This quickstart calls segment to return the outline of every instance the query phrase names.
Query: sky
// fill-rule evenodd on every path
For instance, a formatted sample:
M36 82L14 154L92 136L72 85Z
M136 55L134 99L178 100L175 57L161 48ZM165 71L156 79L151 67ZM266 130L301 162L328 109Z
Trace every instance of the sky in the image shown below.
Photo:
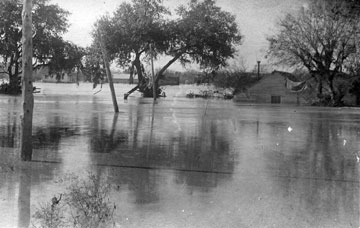
M295 11L304 4L305 0L217 0L216 4L224 10L236 15L236 19L240 32L244 37L242 44L237 49L236 58L229 63L232 65L239 65L240 59L243 59L249 71L256 65L259 60L262 64L266 64L265 54L268 44L265 38L274 32L276 22L284 15ZM96 20L106 13L112 14L121 3L128 0L51 0L51 2L56 4L72 13L69 17L70 27L64 38L78 45L85 47L91 44L91 38L90 34L93 25ZM190 0L164 0L164 4L170 9L174 9L183 4L187 4ZM178 64L176 64L169 69L176 70L185 70ZM166 59L161 59L154 63L159 65L159 67L165 63Z

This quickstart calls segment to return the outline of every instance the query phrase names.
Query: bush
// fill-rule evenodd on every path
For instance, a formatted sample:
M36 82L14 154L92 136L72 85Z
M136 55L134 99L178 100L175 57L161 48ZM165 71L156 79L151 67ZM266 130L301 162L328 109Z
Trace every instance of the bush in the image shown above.
M214 78L213 82L216 87L225 88L230 88L234 89L234 94L241 92L245 90L257 82L259 79L256 74L243 72L241 71L225 71L221 72L218 72Z
M0 84L0 94L10 94L14 95L21 94L21 87L18 85L14 86L8 83L2 83L4 84Z
M109 199L110 188L110 184L105 183L93 174L89 173L87 179L80 179L79 177L75 176L66 177L65 180L70 183L66 189L67 191L58 197L54 196L51 201L52 202L40 206L33 216L35 223L33 227L41 228L50 227L48 228L74 227L85 228L109 227L114 226L113 215L117 205L111 203Z

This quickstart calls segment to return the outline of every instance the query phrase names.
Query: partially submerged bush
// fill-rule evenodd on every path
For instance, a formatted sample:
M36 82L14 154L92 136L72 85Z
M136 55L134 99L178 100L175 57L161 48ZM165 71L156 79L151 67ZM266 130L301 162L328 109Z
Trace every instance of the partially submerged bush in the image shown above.
M108 197L110 192L110 185L105 183L101 182L99 178L93 174L89 174L88 180L76 180L69 186L65 201L69 207L71 216L73 219L73 227L100 227L104 226L108 227L112 221L114 211L116 207L115 204L111 203Z
M87 179L82 179L77 176L72 176L65 178L65 182L69 183L65 193L62 194L58 197L54 196L51 201L52 202L40 206L33 216L34 220L34 227L44 228L47 227L55 228L68 227L84 227L89 228L96 227L110 227L114 226L113 215L116 208L115 204L111 203L109 199L110 190L110 185L100 180L100 178L93 174L89 173Z
M66 212L65 204L61 202L61 196L58 200L56 197L53 197L52 202L40 206L33 216L36 221L37 221L37 225L34 225L34 227L45 228L55 228L68 227L67 220L66 222L65 210Z
M2 83L4 84L0 84L0 94L7 94L16 95L21 94L21 86L19 85L12 85L8 83Z

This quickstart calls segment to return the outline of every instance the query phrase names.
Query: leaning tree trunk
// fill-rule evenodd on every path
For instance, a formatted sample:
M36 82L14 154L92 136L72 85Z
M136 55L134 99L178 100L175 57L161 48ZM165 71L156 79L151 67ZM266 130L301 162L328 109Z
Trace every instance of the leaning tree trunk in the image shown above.
M22 82L22 91L23 109L23 113L21 127L20 149L21 157L22 161L30 161L32 157L32 126L33 112L34 100L33 96L32 73L32 56L33 52L32 41L32 0L24 0L22 19L23 23L22 28L23 37L22 35L22 45L23 49L22 62L23 63L22 68L23 75Z
M144 76L143 75L143 70L141 66L140 56L141 55L137 54L134 61L132 61L132 65L130 71L130 79L133 79L134 69L135 67L138 77L138 82L136 86L126 93L124 95L124 99L127 100L128 96L135 91L138 90L143 93L144 93L144 89L146 86L146 81Z

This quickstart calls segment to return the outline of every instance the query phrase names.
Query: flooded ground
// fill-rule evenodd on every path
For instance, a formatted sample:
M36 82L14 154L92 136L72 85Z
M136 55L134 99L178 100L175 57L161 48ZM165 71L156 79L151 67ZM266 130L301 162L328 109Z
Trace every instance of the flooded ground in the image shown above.
M26 227L32 224L32 216L40 205L50 201L53 196L58 196L64 189L62 179L64 175L84 175L89 170L112 184L111 201L116 204L115 219L117 227L309 227L360 227L359 200L360 110L348 108L330 108L237 104L230 101L213 99L209 100L184 98L190 86L166 87L167 98L160 98L154 106L151 98L141 98L137 93L124 102L123 95L131 87L127 85L116 85L120 114L114 115L107 84L99 94L92 90L90 83L78 86L71 84L37 84L42 92L35 95L33 139L34 146L33 163L18 163L19 119L21 108L20 97L0 96L0 153L2 157L0 164L0 227Z

